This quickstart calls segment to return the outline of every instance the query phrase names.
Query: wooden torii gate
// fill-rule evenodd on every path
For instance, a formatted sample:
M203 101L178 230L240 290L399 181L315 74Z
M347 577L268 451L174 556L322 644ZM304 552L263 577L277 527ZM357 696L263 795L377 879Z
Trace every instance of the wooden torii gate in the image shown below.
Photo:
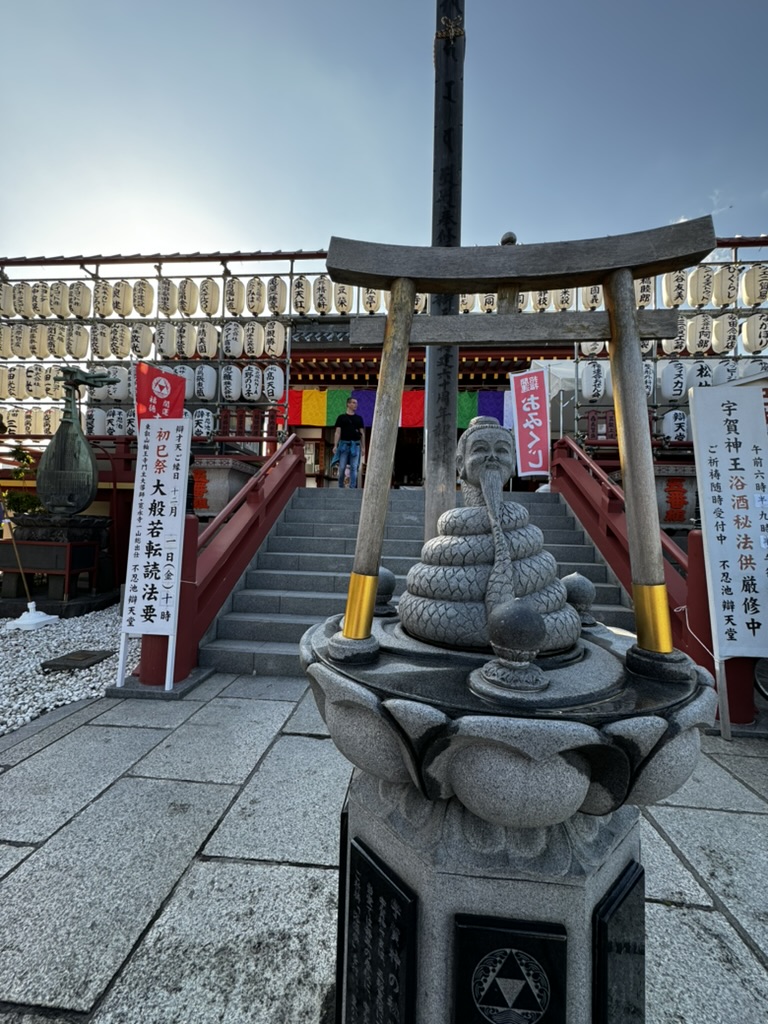
M385 245L332 237L327 256L327 271L334 282L391 291L390 308L385 324L370 317L351 321L351 344L382 344L382 358L356 548L342 630L345 640L364 640L370 638L399 416L410 344L514 345L608 339L620 461L625 499L638 648L663 655L673 651L642 367L641 338L667 338L677 336L677 311L637 310L633 279L658 275L699 263L717 244L711 216L648 231L586 240L518 246L434 248ZM607 312L565 312L544 316L504 312L491 316L414 317L415 293L447 294L527 291L590 286L602 284Z

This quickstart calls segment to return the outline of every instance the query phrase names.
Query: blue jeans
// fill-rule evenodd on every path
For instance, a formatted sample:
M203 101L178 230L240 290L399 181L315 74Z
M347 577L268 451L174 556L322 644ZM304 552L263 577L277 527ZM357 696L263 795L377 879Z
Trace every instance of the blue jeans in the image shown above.
M350 471L349 488L357 488L357 479L361 453L361 446L359 442L349 441L340 441L338 447L338 453L339 457L338 466L338 486L344 489L345 479L345 471L348 464Z

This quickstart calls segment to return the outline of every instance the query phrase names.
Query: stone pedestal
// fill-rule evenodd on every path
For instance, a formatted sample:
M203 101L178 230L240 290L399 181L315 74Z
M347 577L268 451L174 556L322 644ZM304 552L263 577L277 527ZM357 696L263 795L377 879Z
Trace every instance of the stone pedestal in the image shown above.
M201 516L213 517L219 514L257 471L251 464L228 458L207 458L203 461L193 464L192 470L200 469L204 470L206 483L204 495L196 495L196 512Z

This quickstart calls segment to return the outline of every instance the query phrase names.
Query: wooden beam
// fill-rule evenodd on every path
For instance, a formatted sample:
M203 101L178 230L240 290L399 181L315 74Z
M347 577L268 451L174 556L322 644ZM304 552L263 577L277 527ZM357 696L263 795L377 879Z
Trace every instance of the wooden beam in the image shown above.
M413 279L417 291L438 294L497 292L500 287L516 286L523 291L601 284L614 270L630 268L633 278L656 275L698 264L717 245L712 218L708 216L677 224L641 232L584 240L524 245L458 247L415 247L380 244L335 237L330 242L327 260L327 271L335 282L387 290L397 278Z
M411 345L460 345L470 347L480 345L537 345L577 343L598 340L611 340L608 312L565 312L560 313L472 314L445 317L415 316L411 327ZM642 339L661 339L677 337L679 312L673 310L638 310L639 331ZM384 335L385 318L377 316L363 316L350 319L350 346L381 347Z

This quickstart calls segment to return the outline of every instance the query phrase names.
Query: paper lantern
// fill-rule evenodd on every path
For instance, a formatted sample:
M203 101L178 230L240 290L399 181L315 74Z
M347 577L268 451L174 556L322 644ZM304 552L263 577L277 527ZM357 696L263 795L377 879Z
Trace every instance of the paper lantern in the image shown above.
M677 354L685 350L687 337L687 329L686 318L682 315L678 317L678 329L677 336L673 339L662 339L662 346L663 352L668 355Z
M185 365L174 365L171 371L178 376L183 378L185 383L185 393L184 397L185 401L191 400L194 396L195 374L194 370L190 367Z
M599 355L604 351L605 345L603 341L597 340L595 341L582 342L580 345L580 349L582 354L589 357L593 357Z
M216 316L220 308L220 288L218 283L209 277L202 280L199 287L199 299L202 312L207 316Z
M125 411L125 435L131 437L136 436L137 432L137 420L135 406L129 406Z
M215 422L213 412L208 409L201 408L194 411L192 418L193 422L192 435L195 438L207 438L213 436Z
M539 290L531 292L532 307L534 311L542 312L548 309L551 303L551 295L549 290Z
M133 310L133 290L131 285L125 280L120 280L113 285L113 307L116 314L122 317L129 317Z
M236 402L240 400L242 392L242 373L239 367L233 364L226 364L221 371L221 395L224 402Z
M25 324L13 324L11 327L11 350L13 355L21 359L27 359L31 356L29 337L29 327Z
M282 356L285 351L286 335L285 327L281 322L274 320L270 320L264 325L265 333L264 354L269 357L278 358Z
M640 340L640 346L641 354L645 356L655 354L656 348L656 340L652 338L646 338Z
M28 282L17 282L13 287L13 305L16 313L20 316L27 318L31 318L34 314L34 310L32 302L32 288Z
M126 430L126 414L124 410L120 408L112 408L107 411L106 418L106 436L125 436Z
M729 264L718 268L714 271L712 293L712 300L713 304L720 307L735 303L738 295L739 275L739 269L737 265Z
M552 292L552 299L555 310L565 311L569 309L573 306L574 300L574 294L572 289L567 288L563 289L557 289Z
M62 418L62 410L58 408L47 408L43 410L43 433L48 436L52 436L57 430Z
M19 364L11 364L8 368L8 394L10 398L17 400L22 400L28 397L26 366Z
M73 315L79 318L85 318L89 316L91 311L92 297L90 289L84 281L76 281L69 285L68 294L68 303L70 311Z
M312 289L313 293L313 302L316 312L321 315L325 315L331 311L332 307L333 294L331 280L325 275L318 275L314 280Z
M661 396L665 401L674 402L684 401L686 397L686 381L687 373L685 364L679 360L672 360L662 368L661 373L660 386Z
M232 277L227 277L224 284L225 294L225 305L230 314L235 316L239 316L243 313L245 302L245 289L242 283L238 278Z
M46 347L48 355L58 358L63 358L67 355L66 340L66 326L60 322L47 325L46 336Z
M155 340L156 352L159 357L168 358L172 358L176 353L176 328L174 324L166 322L159 322L155 331Z
M105 410L97 407L89 406L86 412L86 420L85 431L88 436L105 436L107 433L107 415Z
M106 317L112 314L113 310L113 292L112 287L108 281L104 280L95 280L93 288L93 302L95 315Z
M50 284L49 289L49 304L53 315L62 318L70 316L69 289L66 283L62 281L57 281Z
M66 331L66 353L71 357L78 360L86 358L89 341L89 336L85 327L81 324L68 324L65 329Z
M689 305L693 307L700 307L709 303L712 299L714 272L714 268L709 264L702 264L694 269L688 277L687 286L687 300Z
M426 293L417 293L415 297L414 308L414 313L418 315L426 312L427 308L428 297Z
M28 435L33 436L41 436L43 433L43 411L40 407L25 410L25 428Z
M29 324L29 349L31 357L43 359L47 356L47 335L45 325L38 323Z
M676 307L681 305L685 302L687 293L687 276L685 270L677 270L665 274L662 278L662 301L664 306L668 308Z
M218 333L212 323L204 322L199 325L197 332L197 354L202 358L215 358L218 353Z
M724 359L717 361L714 367L712 378L712 385L719 385L731 383L738 379L738 362L734 359Z
M334 304L337 312L342 315L351 312L354 300L352 287L342 283L334 283L333 293L334 295Z
M644 388L647 398L652 398L654 391L656 379L656 371L654 362L651 360L645 360L643 363L643 376Z
M747 379L759 377L768 377L768 359L757 356L752 356L754 357L741 359L739 362L738 370L740 379Z
M768 344L768 312L759 312L750 316L743 322L742 331L743 344L746 352L751 353L762 351Z
M713 318L712 339L712 348L715 353L730 351L737 343L739 331L739 318L737 313L729 312Z
M62 369L61 365L47 365L44 370L45 392L48 398L56 401L61 400L64 396Z
M594 310L600 307L603 303L602 285L591 285L581 288L581 305L586 310Z
M690 354L702 354L710 349L712 341L712 317L708 314L700 314L686 319L686 348Z
M7 359L12 356L11 337L11 327L7 325L0 325L0 359Z
M745 305L750 306L758 305L768 300L768 265L762 264L757 264L746 271L741 280L741 287L742 299Z
M167 278L160 278L158 285L158 310L167 316L172 316L178 311L178 288L174 281Z
M140 316L151 316L154 303L154 287L150 282L142 278L135 282L133 288L133 307Z
M195 281L190 278L183 278L180 282L178 288L178 305L182 314L188 316L193 316L197 312L199 300L199 288Z
M667 412L662 419L662 433L672 441L679 442L686 442L690 440L689 423L689 419L685 411L681 409L675 409Z
M482 313L491 313L496 311L497 307L497 295L494 293L486 293L479 296L479 308Z
M91 358L101 360L107 359L110 353L109 325L104 323L96 323L91 327L90 338Z
M9 407L6 411L6 422L8 427L8 431L11 435L20 433L23 429L23 418L21 410L17 407Z
M688 389L696 387L708 387L712 385L712 380L714 365L713 360L698 358L689 363L686 382Z
M381 303L381 294L379 290L371 288L365 287L361 289L361 303L363 310L369 314L375 314L379 310Z
M244 354L250 358L259 358L264 354L265 338L265 334L263 325L256 321L250 321L245 325L244 332Z
M518 311L521 312L527 307L529 295L525 292L518 292Z
M246 288L246 299L247 307L250 313L256 316L261 315L264 311L266 304L266 291L263 280L258 277L253 277L248 282Z
M217 381L218 379L216 370L210 364L200 364L195 369L194 394L196 399L201 400L209 401L215 398L217 389Z
M151 328L146 324L133 324L130 330L130 350L133 355L140 359L145 359L150 355L152 347L153 339Z
M8 367L4 365L0 364L0 399L6 399L9 397L8 382ZM0 410L2 414L3 418L7 420L7 410Z
M121 366L110 366L108 371L112 377L116 378L116 382L106 386L106 400L113 402L124 402L128 400L129 394L129 371L127 367Z
M645 308L653 304L654 294L654 279L650 277L642 277L634 281L635 300L638 308Z
M15 315L15 309L13 301L13 289L12 285L8 283L0 282L0 315L4 317L11 317Z
M49 295L49 285L45 282L36 282L32 287L32 306L35 314L40 317L44 318L51 315Z
M476 303L476 295L471 293L462 293L459 297L459 312L463 314L471 312L474 308Z
M242 372L242 397L248 401L257 401L262 397L263 381L263 374L261 368L256 365L250 364L245 366Z
M612 377L610 363L606 363L604 370L604 391L606 399L612 400L613 398Z
M267 304L269 311L273 314L282 314L286 311L287 295L287 287L285 281L280 277L274 276L269 279L267 286Z
M242 325L237 322L229 322L225 324L222 333L222 351L224 356L230 358L239 358L242 356L244 344L244 331Z
M299 315L307 315L311 307L311 287L308 279L304 274L300 274L294 277L292 284L292 304L294 312Z
M277 402L281 400L284 394L285 382L285 376L282 367L276 364L269 364L264 371L263 382L263 393L269 402Z
M178 324L176 332L176 356L189 359L196 353L197 343L197 332L196 327L193 323L187 322L182 322Z
M109 328L110 334L110 352L117 358L123 359L129 356L131 349L131 344L130 329L126 323L112 323Z

